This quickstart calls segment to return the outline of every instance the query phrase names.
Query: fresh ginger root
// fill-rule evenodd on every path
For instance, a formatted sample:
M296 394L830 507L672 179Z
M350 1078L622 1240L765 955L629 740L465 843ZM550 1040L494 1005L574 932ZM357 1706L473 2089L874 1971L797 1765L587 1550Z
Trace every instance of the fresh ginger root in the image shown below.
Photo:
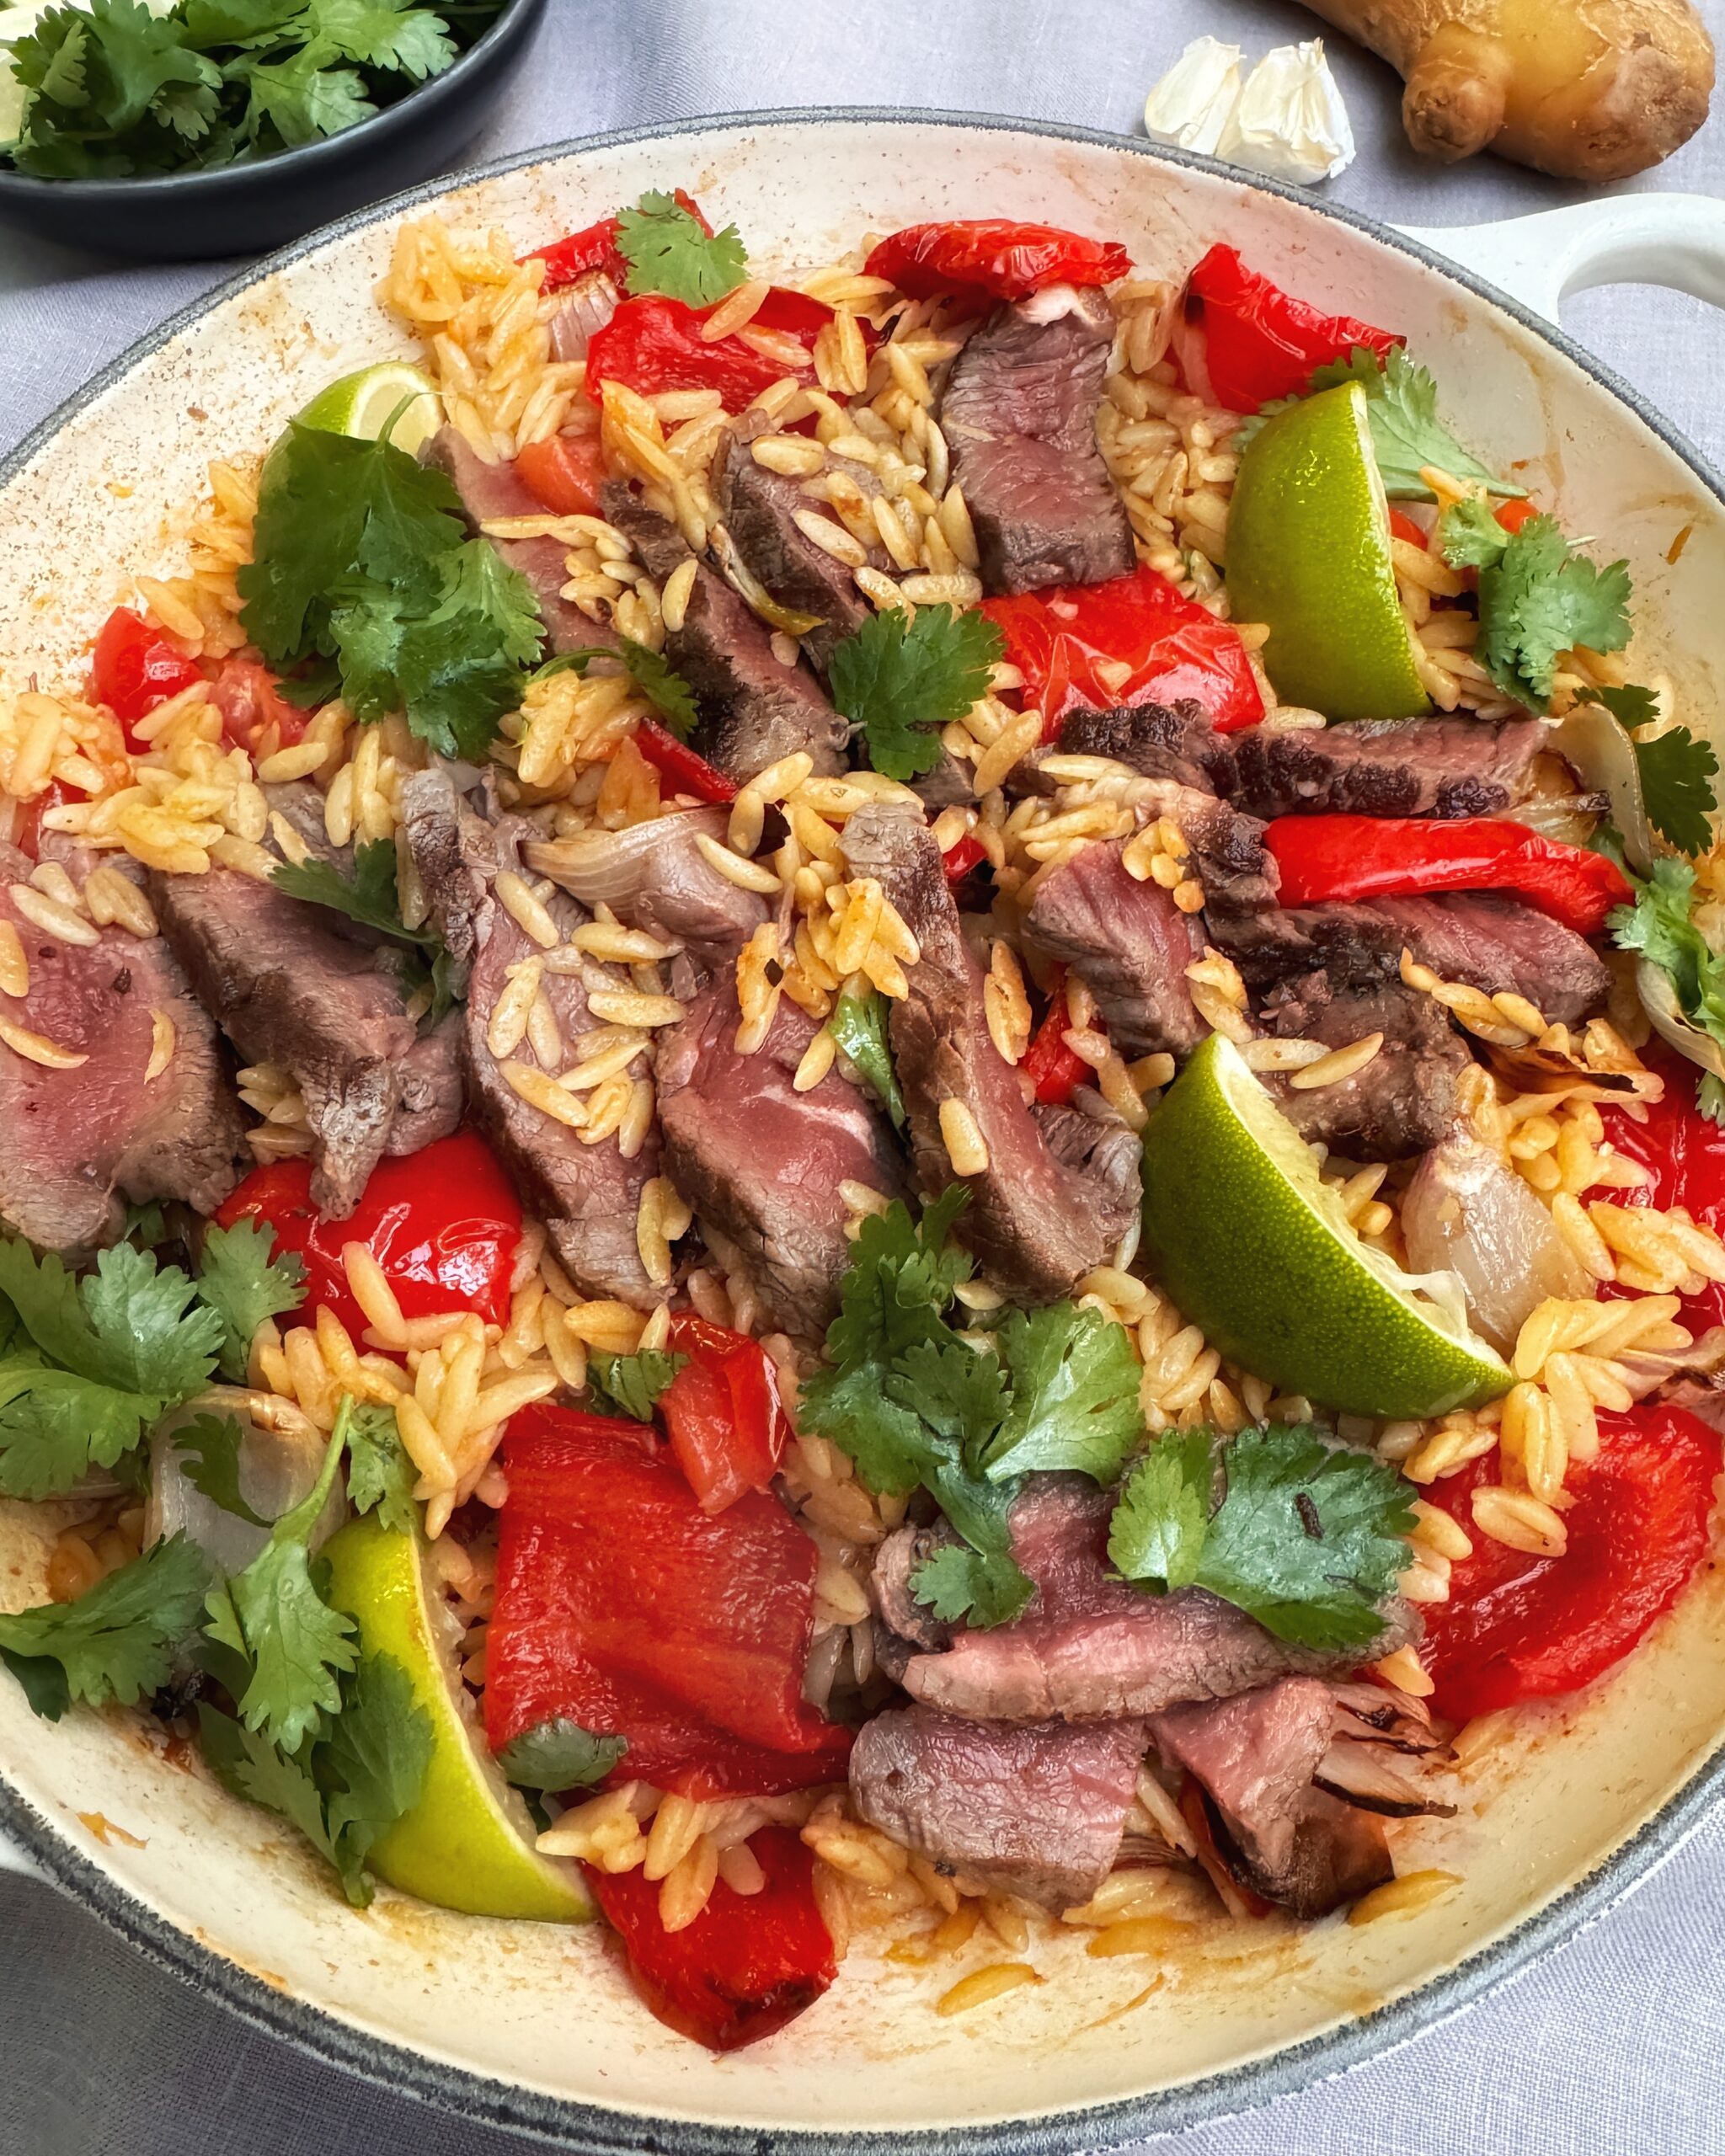
M1406 79L1402 118L1414 147L1449 163L1487 148L1556 175L1599 182L1624 179L1658 163L1685 142L1706 116L1714 77L1714 51L1709 35L1689 0L1305 0L1316 13L1390 61Z

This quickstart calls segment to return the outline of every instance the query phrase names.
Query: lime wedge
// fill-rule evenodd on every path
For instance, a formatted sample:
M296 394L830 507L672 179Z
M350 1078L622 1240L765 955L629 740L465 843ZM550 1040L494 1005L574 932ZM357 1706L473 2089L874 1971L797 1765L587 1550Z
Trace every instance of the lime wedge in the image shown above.
M296 415L302 425L353 437L375 440L399 410L389 437L392 445L414 456L441 424L441 408L434 384L419 369L404 361L389 361L361 369L327 386Z
M323 1550L331 1568L331 1602L355 1620L362 1651L388 1655L406 1668L417 1703L430 1717L434 1743L425 1781L417 1803L373 1845L367 1861L387 1882L434 1904L477 1915L568 1922L591 1917L591 1904L574 1865L537 1853L531 1818L520 1794L509 1786L489 1752L455 1664L459 1639L441 1602L427 1592L421 1538L385 1529L372 1514L343 1527Z
M1391 1418L1431 1417L1495 1398L1514 1382L1510 1369L1468 1327L1459 1281L1452 1273L1412 1276L1357 1235L1320 1177L1311 1154L1231 1043L1218 1034L1204 1042L1153 1115L1144 1136L1144 1243L1156 1275L1181 1310L1226 1357L1285 1390L1344 1412Z
M1412 638L1399 602L1392 564L1387 504L1373 451L1365 392L1355 382L1307 398L1267 419L1242 456L1228 515L1226 580L1232 618L1269 626L1263 661L1282 702L1322 712L1331 721L1413 717L1430 708L1414 662Z

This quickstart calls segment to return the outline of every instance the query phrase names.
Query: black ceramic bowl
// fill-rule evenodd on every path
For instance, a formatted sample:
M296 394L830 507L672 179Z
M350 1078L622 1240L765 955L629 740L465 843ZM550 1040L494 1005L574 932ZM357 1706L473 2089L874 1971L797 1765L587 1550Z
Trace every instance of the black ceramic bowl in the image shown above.
M474 136L501 91L521 68L546 0L512 0L490 28L447 69L367 120L333 136L253 163L163 176L99 181L44 180L0 168L0 227L126 260L150 261L253 254L279 247L356 206L398 192L451 163Z

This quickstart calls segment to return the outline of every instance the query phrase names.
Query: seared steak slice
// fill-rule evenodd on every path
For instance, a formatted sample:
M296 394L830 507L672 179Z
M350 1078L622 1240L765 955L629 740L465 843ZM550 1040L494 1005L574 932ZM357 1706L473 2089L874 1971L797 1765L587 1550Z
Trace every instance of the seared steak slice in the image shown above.
M1279 1641L1246 1614L1202 1589L1187 1588L1157 1597L1133 1588L1113 1573L1106 1553L1114 1497L1074 1474L1039 1474L1030 1479L1011 1514L1013 1556L1038 1590L1025 1614L1005 1627L961 1633L947 1652L912 1657L902 1680L908 1692L927 1705L961 1716L1005 1721L1087 1720L1156 1714L1183 1701L1227 1697L1295 1670L1342 1673L1358 1666L1360 1654L1324 1655ZM1407 1636L1407 1613L1397 1609L1372 1654L1387 1652Z
M407 1156L451 1134L460 1125L466 1101L461 1042L463 1023L459 1011L451 1010L434 1030L418 1038L400 1066L400 1103L391 1126L385 1152L391 1156Z
M723 841L729 813L719 806L676 811L618 831L593 830L562 840L527 841L523 852L529 865L588 905L608 904L632 926L686 947L696 958L713 966L729 963L769 915L765 899L732 883L711 864L695 841L700 832Z
M1142 1721L1124 1721L1082 1728L1054 1722L1017 1726L965 1721L915 1706L878 1715L858 1734L849 1765L852 1802L862 1817L932 1861L1057 1912L1087 1903L1117 1862L1146 1738Z
M1136 881L1123 866L1119 843L1085 846L1041 883L1023 926L1027 942L1045 957L1074 967L1093 995L1115 1044L1129 1058L1165 1050L1183 1058L1209 1031L1192 1002L1184 969L1203 956L1204 938L1199 921L1176 908L1170 893L1151 881Z
M1265 1004L1263 1016L1269 1031L1279 1038L1310 1038L1338 1049L1377 1032L1385 1038L1375 1056L1354 1075L1318 1088L1294 1089L1284 1080L1269 1081L1279 1104L1303 1138L1354 1158L1373 1162L1411 1157L1438 1144L1457 1120L1459 1081L1472 1059L1439 1004L1394 979L1333 990L1327 975L1321 972L1279 985Z
M552 652L563 653L589 648L619 648L619 635L609 623L594 620L560 594L568 579L565 545L552 537L493 540L505 563L522 574L533 590ZM455 485L469 527L477 536L483 522L551 514L507 462L490 463L483 459L455 429L446 424L420 452L421 461L445 472Z
M771 632L736 590L703 562L697 566L681 626L666 633L665 655L694 691L702 718L692 744L708 760L740 784L783 757L801 750L812 755L817 772L832 774L844 768L849 729L804 665L783 664L773 652ZM691 553L676 527L641 504L625 482L607 482L602 497L606 517L629 536L650 573L662 583Z
M985 1015L981 974L964 937L932 831L921 821L885 805L870 805L852 816L842 840L852 876L876 878L917 940L921 958L908 969L909 995L892 1001L889 1033L897 1075L907 1106L918 1185L932 1194L955 1179L939 1123L942 1103L957 1101L970 1110L988 1150L988 1166L964 1180L971 1195L956 1230L990 1274L1017 1299L1032 1303L1055 1300L1113 1249L1132 1218L1136 1196L1120 1190L1114 1154L1096 1171L1063 1163L1051 1149L1027 1104L1017 1074L993 1046Z
M944 1524L931 1529L906 1524L886 1537L876 1550L869 1580L870 1598L879 1622L899 1640L927 1650L943 1650L950 1642L953 1628L916 1597L911 1582L917 1571L953 1539Z
M330 915L248 876L221 867L201 876L150 874L149 890L163 931L200 1000L248 1062L272 1062L291 1073L304 1099L313 1140L312 1198L326 1218L350 1215L371 1173L387 1149L402 1099L404 1065L417 1044L416 1027L403 1008L397 973L387 954L362 947L332 926Z
M1446 716L1408 720L1351 722L1306 730L1243 729L1228 738L1236 766L1234 782L1226 789L1237 805L1262 818L1301 813L1353 813L1389 817L1427 816L1450 818L1496 815L1524 797L1546 734L1541 722L1532 718L1495 723Z
M1092 584L1129 573L1136 563L1130 523L1096 441L1096 419L1114 332L1113 315L1100 294L1072 294L1066 311L1049 320L1045 297L1001 307L972 336L953 365L941 407L941 422L976 533L985 588L992 594L1016 594L1056 584Z
M852 1256L845 1230L849 1214L839 1186L852 1180L893 1196L902 1194L902 1171L884 1120L836 1067L812 1090L798 1094L791 1081L818 1024L783 997L766 1040L755 1054L740 1054L734 1045L740 1018L734 983L729 977L708 990L660 1048L657 1074L659 1108L668 1173L681 1194L731 1245L774 1326L806 1339L820 1339L839 1308L839 1287Z
M873 609L856 584L851 569L822 549L795 524L796 514L821 507L803 493L798 479L768 471L755 462L749 446L758 435L777 430L765 413L750 409L740 415L729 430L716 481L722 521L748 569L780 606L819 617L820 625L801 639L813 663L824 673L837 643L871 617Z
M1074 710L1065 718L1059 744L1061 752L1109 758L1148 777L1172 780L1193 787L1226 795L1231 792L1235 777L1234 735L1216 734L1207 714L1194 700L1183 698L1170 707L1151 702L1106 711Z
M466 808L446 764L435 760L426 770L408 776L401 787L400 807L412 858L430 905L430 916L464 979L475 952L477 917L487 892L494 861L489 827L483 818Z
M115 926L100 930L91 945L67 944L34 926L8 896L9 885L27 883L33 863L8 846L0 846L0 917L17 931L29 967L28 994L0 1005L8 1022L86 1059L73 1070L52 1070L0 1043L0 1219L40 1248L80 1253L110 1242L124 1224L123 1200L182 1199L206 1214L232 1190L243 1139L239 1110L225 1082L214 1027L191 994L172 952L160 937L140 939ZM172 1056L165 1070L147 1082L158 1012L174 1029Z
M1156 1717L1151 1729L1164 1759L1193 1774L1209 1794L1226 1833L1218 1838L1225 1859L1255 1891L1307 1919L1322 1916L1394 1876L1381 1822L1311 1785L1331 1739L1336 1704L1328 1687L1309 1678L1292 1677L1220 1703L1185 1705Z

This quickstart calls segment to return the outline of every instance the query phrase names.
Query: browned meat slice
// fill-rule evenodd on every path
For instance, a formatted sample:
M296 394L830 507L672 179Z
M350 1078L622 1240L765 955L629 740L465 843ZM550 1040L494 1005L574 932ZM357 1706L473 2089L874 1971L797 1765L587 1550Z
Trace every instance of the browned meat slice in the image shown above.
M801 639L813 662L824 674L836 643L869 619L873 611L855 582L852 570L808 537L794 521L798 512L819 511L820 505L803 494L798 479L771 472L754 461L750 446L758 435L775 431L773 422L762 412L748 410L729 429L716 482L723 524L747 568L779 606L819 617L820 625Z
M698 958L712 966L729 963L768 915L766 899L733 883L713 866L696 842L697 833L724 841L729 812L716 806L671 813L616 832L596 830L561 840L528 841L524 852L529 865L588 905L608 904L631 926L686 947Z
M400 1068L400 1104L391 1126L385 1152L392 1157L410 1155L451 1134L459 1126L466 1102L461 1043L462 1023L460 1013L452 1010L434 1030L417 1038Z
M1495 723L1440 715L1422 719L1345 723L1308 730L1242 729L1227 738L1236 764L1235 781L1225 789L1237 805L1262 819L1300 813L1353 813L1388 817L1429 816L1451 818L1498 814L1524 798L1544 738L1544 725L1533 718Z
M148 888L164 933L201 1001L248 1062L272 1062L291 1074L303 1097L313 1138L312 1199L328 1218L344 1219L352 1212L372 1170L387 1149L403 1098L404 1068L417 1044L416 1027L403 1006L396 971L387 954L364 947L339 931L325 912L232 869L213 868L203 877L151 873Z
M818 1025L784 997L764 1043L754 1054L739 1054L734 1043L740 1019L734 984L729 976L707 990L660 1048L657 1076L659 1110L668 1171L679 1191L727 1241L775 1326L804 1338L819 1339L838 1310L839 1287L851 1257L841 1184L853 1181L895 1197L903 1193L902 1170L884 1120L836 1068L809 1091L797 1093L791 1081Z
M1198 789L1223 794L1231 792L1236 772L1231 744L1239 736L1217 734L1203 707L1191 699L1181 699L1170 707L1152 702L1103 711L1075 710L1065 718L1059 745L1062 753L1107 757L1149 777L1171 780Z
M519 848L533 828L520 818L505 817L489 825L464 802L457 803L458 829L453 845L428 787L419 814L408 815L410 845L425 841L446 864L453 854L462 865L453 882L440 887L451 911L467 909L476 878L482 892L470 912L473 953L464 1020L463 1059L469 1107L535 1215L544 1220L557 1257L585 1293L650 1309L660 1294L646 1275L636 1242L642 1189L657 1171L659 1140L651 1126L633 1154L625 1156L617 1134L587 1145L579 1131L524 1100L504 1073L503 1062L537 1066L536 1051L524 1038L502 1059L494 1055L487 1040L493 1014L515 967L547 956L495 896L494 878L505 870L518 873ZM588 989L625 987L628 979L568 949L569 933L591 917L571 899L555 893L545 904L563 941L557 969L544 968L540 988L565 1048L594 1026L587 1005ZM419 868L430 892L435 873L429 861Z
M882 1625L898 1639L927 1650L942 1650L950 1643L953 1628L916 1598L911 1584L915 1573L953 1538L943 1524L930 1529L907 1524L887 1536L876 1550L869 1580L870 1599Z
M67 943L34 926L9 894L11 885L26 885L33 863L8 847L0 846L0 918L16 930L29 970L28 993L0 1006L11 1023L85 1059L73 1069L51 1069L0 1043L0 1219L42 1248L79 1253L111 1241L124 1223L122 1200L183 1199L203 1214L211 1212L232 1187L243 1140L240 1113L225 1082L214 1027L191 994L173 953L160 937L140 939L117 927L99 929L90 944ZM150 1080L145 1075L156 1049L158 1014L173 1030L168 1066Z
M1321 1917L1390 1879L1394 1872L1380 1822L1311 1785L1330 1742L1336 1705L1329 1687L1310 1678L1290 1677L1220 1702L1185 1705L1156 1717L1151 1730L1164 1759L1194 1775L1211 1799L1224 1829L1221 1852L1255 1891L1307 1919Z
M941 422L976 533L984 585L991 594L1022 593L1051 585L1096 583L1130 572L1135 562L1130 523L1096 441L1096 421L1114 330L1112 312L1099 293L1071 294L1067 307L1050 319L1045 296L1001 307L972 336L953 364L941 406Z
M741 783L786 755L804 750L813 757L816 771L830 774L844 768L848 728L808 670L798 662L787 665L774 654L771 632L737 591L711 567L701 563L679 627L666 633L665 654L696 693L702 719L693 744L712 764ZM611 481L604 488L606 517L629 536L650 573L661 581L689 558L689 549L676 526L641 504L626 483Z
M1108 1204L1111 1212L1122 1208L1130 1214L1141 1201L1141 1148L1136 1135L1092 1093L1090 1107L1037 1103L1032 1112L1043 1140L1055 1160L1065 1167L1084 1174L1093 1197Z
M852 1801L862 1817L929 1860L1058 1912L1087 1903L1117 1862L1146 1740L1143 1722L1130 1720L1082 1727L1053 1722L1012 1725L967 1721L912 1706L878 1715L859 1732L849 1764Z
M1279 985L1265 1003L1263 1015L1269 1031L1278 1038L1315 1039L1331 1048L1344 1047L1375 1032L1384 1034L1383 1044L1375 1057L1354 1075L1320 1087L1294 1089L1284 1080L1271 1082L1279 1106L1303 1138L1359 1160L1375 1161L1412 1157L1437 1145L1457 1120L1460 1079L1472 1062L1468 1049L1438 1003L1392 979L1338 989L1322 971Z
M1227 1697L1295 1670L1343 1673L1359 1665L1359 1654L1323 1655L1280 1641L1243 1612L1199 1588L1150 1596L1113 1575L1105 1553L1113 1497L1077 1476L1057 1474L1033 1476L1012 1510L1013 1556L1038 1590L1026 1614L1006 1627L959 1634L948 1652L913 1656L901 1681L916 1700L955 1715L1002 1721L1086 1720L1158 1713L1182 1701ZM1406 1612L1396 1610L1372 1654L1386 1653L1407 1636Z
M595 621L560 595L569 577L564 563L568 547L552 537L493 540L505 563L522 574L534 592L552 651L560 653L592 648L612 650L619 647L619 635L609 624ZM518 476L511 462L487 463L455 429L446 425L424 447L421 461L446 472L457 489L469 527L477 534L486 521L548 515L545 506Z
M1184 969L1203 956L1204 939L1199 922L1175 906L1171 894L1153 882L1135 880L1123 866L1119 843L1087 845L1041 883L1023 926L1026 939L1042 955L1075 968L1094 996L1114 1043L1129 1057L1167 1050L1183 1058L1209 1031L1193 1005Z
M919 1187L932 1194L955 1180L939 1122L942 1104L956 1101L970 1111L988 1150L988 1166L964 1180L971 1194L956 1230L991 1277L1016 1299L1033 1303L1055 1300L1112 1251L1134 1214L1136 1193L1119 1187L1118 1150L1091 1170L1062 1162L1045 1139L1025 1099L1017 1074L993 1046L985 1014L980 971L965 942L933 834L920 819L884 805L869 805L852 816L842 841L852 876L876 878L917 940L921 958L908 969L909 995L891 1004L889 1038L899 1081L905 1097Z
M489 831L483 817L466 809L448 766L435 760L426 770L410 775L402 784L399 803L413 862L430 907L430 916L464 979L475 952L477 917L487 892L494 860Z

